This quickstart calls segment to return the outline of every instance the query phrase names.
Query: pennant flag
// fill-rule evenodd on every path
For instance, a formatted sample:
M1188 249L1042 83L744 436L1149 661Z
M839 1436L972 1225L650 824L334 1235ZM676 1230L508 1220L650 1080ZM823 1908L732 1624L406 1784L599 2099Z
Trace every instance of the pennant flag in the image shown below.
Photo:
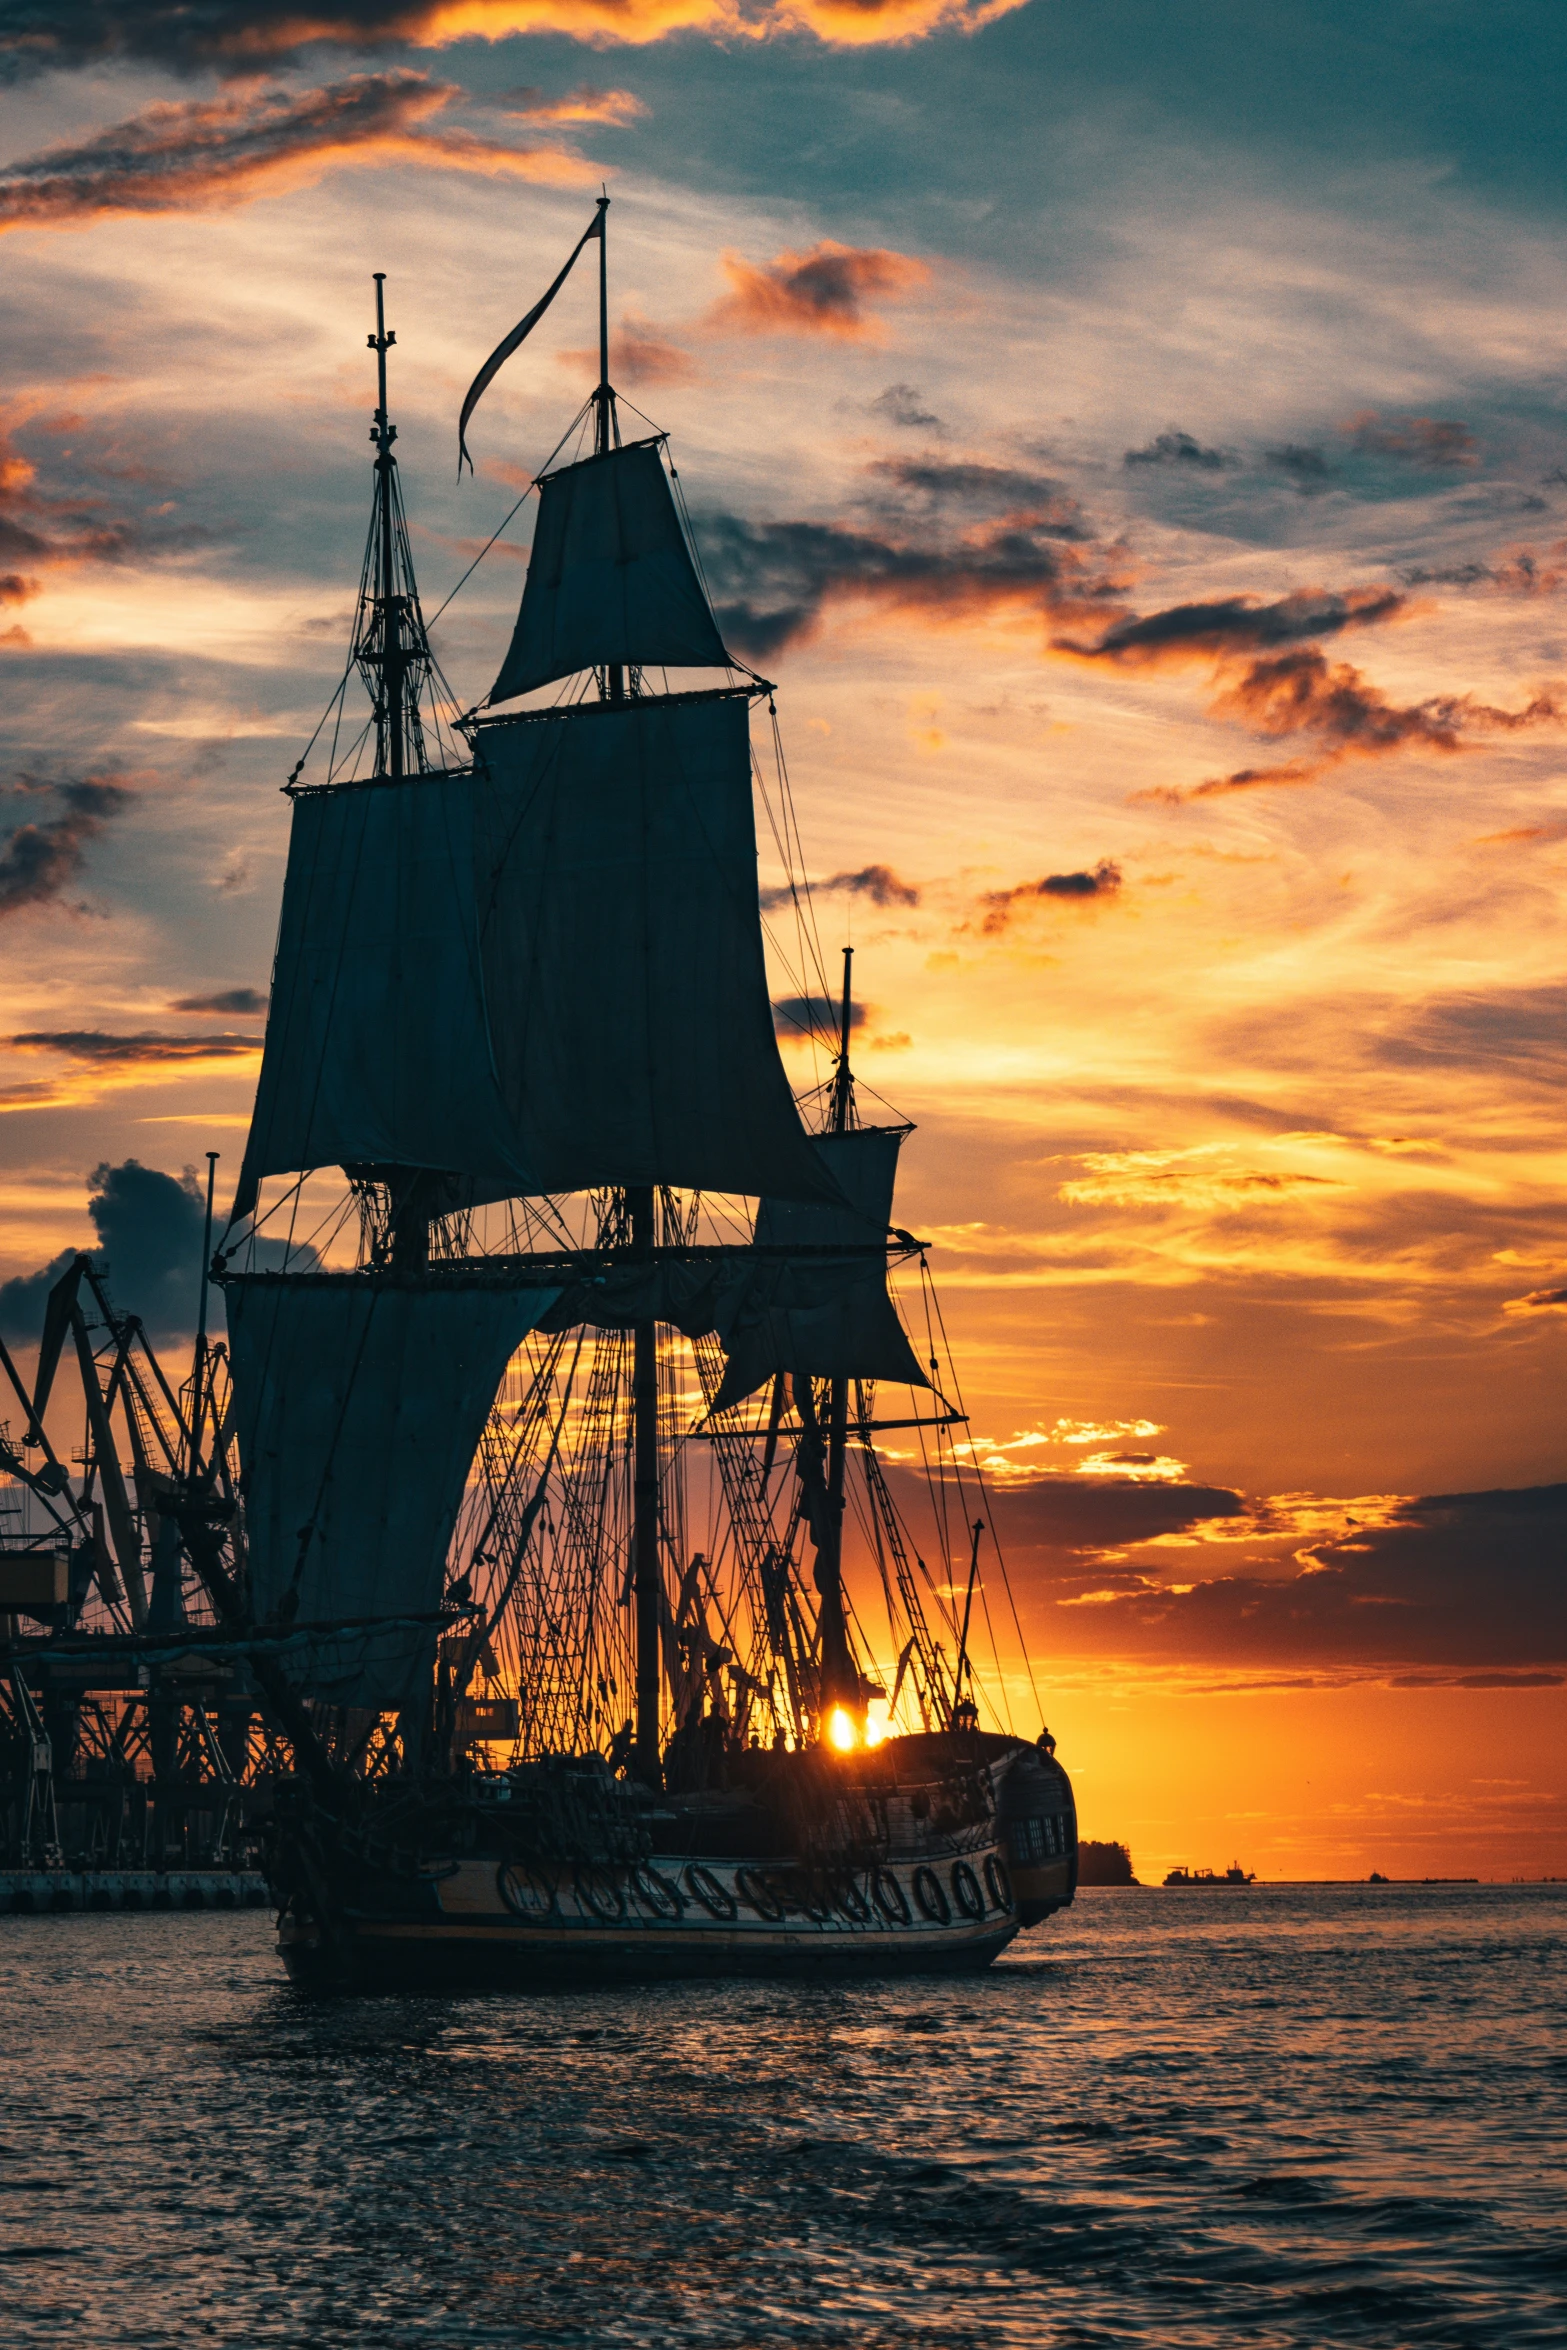
M494 351L479 370L464 400L459 421L459 478L464 461L473 471L472 460L466 445L466 426L475 407L501 367L517 349L549 308L586 244L596 238L603 239L608 198L600 198L594 218L549 289Z

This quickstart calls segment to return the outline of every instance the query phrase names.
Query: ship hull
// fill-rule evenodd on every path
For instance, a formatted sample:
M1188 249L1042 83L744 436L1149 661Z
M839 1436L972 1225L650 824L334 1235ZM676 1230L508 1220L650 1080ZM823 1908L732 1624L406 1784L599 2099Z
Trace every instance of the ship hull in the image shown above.
M945 1860L831 1872L813 1885L775 1860L659 1859L655 1867L533 1869L494 1859L466 1859L417 1888L367 1885L324 1926L295 1903L279 1920L279 1953L293 1983L310 1992L496 1987L524 1990L710 1978L840 1978L977 1972L989 1966L1018 1934L1025 1919L1000 1849L990 1845ZM1030 1908L1047 1893L1053 1909L1072 1897L1064 1865L1060 1884L1030 1886Z

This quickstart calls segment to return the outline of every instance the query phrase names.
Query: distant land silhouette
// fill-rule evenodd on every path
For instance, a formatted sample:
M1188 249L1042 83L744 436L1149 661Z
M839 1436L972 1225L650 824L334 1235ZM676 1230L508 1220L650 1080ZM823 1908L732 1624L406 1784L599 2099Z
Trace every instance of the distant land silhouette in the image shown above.
M1080 1885L1123 1886L1136 1884L1129 1847L1123 1843L1080 1839L1078 1847L1078 1881Z

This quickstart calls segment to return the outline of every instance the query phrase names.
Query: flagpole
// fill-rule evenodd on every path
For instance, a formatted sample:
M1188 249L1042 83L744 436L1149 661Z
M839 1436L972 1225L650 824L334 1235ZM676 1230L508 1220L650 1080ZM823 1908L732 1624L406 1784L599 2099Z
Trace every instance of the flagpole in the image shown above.
M610 420L611 391L609 382L607 282L607 212L610 200L605 194L598 200L600 261L599 282L599 324L600 370L597 398L598 411L596 441L596 454L607 454L611 445Z

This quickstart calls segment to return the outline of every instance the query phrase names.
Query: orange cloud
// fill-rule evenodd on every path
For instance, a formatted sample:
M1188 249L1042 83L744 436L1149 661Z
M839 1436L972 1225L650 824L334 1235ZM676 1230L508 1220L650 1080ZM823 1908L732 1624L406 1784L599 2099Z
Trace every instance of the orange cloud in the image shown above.
M530 122L557 126L593 124L623 129L650 112L646 104L632 92L617 89L601 90L585 84L561 99L548 100L541 91L530 88L506 92L495 103L498 109Z
M179 70L281 63L322 40L361 53L407 44L432 48L470 39L497 41L516 35L558 33L598 47L646 45L685 30L756 39L804 31L828 45L851 47L908 43L945 29L972 32L1023 5L1025 0L351 0L349 5L273 9L265 0L209 0L200 10L172 9L156 0L121 0L114 7L37 13L15 31L0 30L0 53L24 71L84 66L113 57L138 59Z
M1276 740L1305 735L1321 745L1317 755L1270 768L1250 767L1188 787L1153 787L1131 796L1139 801L1179 805L1248 788L1309 783L1347 758L1383 756L1404 749L1454 753L1466 747L1470 734L1512 732L1562 723L1567 714L1555 691L1542 688L1523 709L1510 712L1467 695L1434 697L1414 705L1396 705L1350 664L1331 665L1316 646L1303 646L1237 667L1220 663L1220 686L1210 706L1215 715L1239 719L1258 733Z
M929 280L930 272L923 262L885 248L851 248L826 239L804 254L785 252L758 269L733 252L724 254L723 265L733 290L708 313L708 331L720 333L833 335L844 338L876 339L883 330L863 305L875 295L897 300Z
M75 146L55 148L0 170L0 231L29 227L80 226L106 216L158 213L202 204L249 201L264 193L312 184L336 164L409 159L442 167L565 183L591 175L581 159L557 146L522 148L488 140L460 128L432 128L433 119L463 93L417 72L399 70L348 79L304 92L251 84L216 98L162 103Z
M656 385L695 380L701 372L692 356L629 307L611 334L609 360L612 381L625 385ZM595 347L560 352L559 362L575 369L589 369L596 376L599 355Z

